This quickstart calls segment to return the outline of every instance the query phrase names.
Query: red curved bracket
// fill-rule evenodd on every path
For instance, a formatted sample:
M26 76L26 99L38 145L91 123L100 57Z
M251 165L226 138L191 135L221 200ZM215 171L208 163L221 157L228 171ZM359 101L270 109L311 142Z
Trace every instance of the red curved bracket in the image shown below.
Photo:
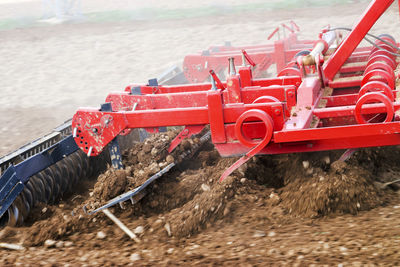
M393 90L395 89L395 77L390 75L389 73L381 69L374 69L365 74L361 82L361 87L362 87L367 83L374 77L378 76L383 78L386 82L389 87Z
M224 172L220 178L219 182L221 182L235 170L250 159L252 157L261 151L270 141L272 137L273 133L273 121L271 117L265 112L261 110L256 109L252 109L245 112L239 117L235 125L235 132L236 136L241 143L249 147L253 147L252 149L232 165ZM266 130L265 136L261 142L255 141L243 135L242 128L244 121L250 117L255 118L253 117L260 119L264 123Z
M360 98L364 95L369 92L382 92L392 101L394 101L394 96L392 91L389 86L385 83L380 81L370 81L363 86L359 92L358 96Z
M387 115L384 121L384 122L388 122L392 121L394 114L394 108L391 101L390 100L387 96L379 92L370 92L372 93L367 93L364 95L358 100L356 104L355 111L354 110L356 121L360 124L365 124L369 122L367 121L366 121L362 115L362 105L370 101L378 101L384 104L386 108Z

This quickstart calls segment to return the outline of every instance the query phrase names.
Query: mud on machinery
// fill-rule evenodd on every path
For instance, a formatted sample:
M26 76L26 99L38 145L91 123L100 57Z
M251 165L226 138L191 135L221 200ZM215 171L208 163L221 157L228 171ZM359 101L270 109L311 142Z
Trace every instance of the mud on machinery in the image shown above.
M211 140L221 156L242 156L220 176L221 181L256 154L274 154L395 145L400 144L400 118L396 113L400 108L400 104L397 100L396 79L399 52L399 44L388 34L374 36L367 33L394 0L373 0L353 28L324 28L316 41L297 40L295 31L299 29L296 24L282 25L289 33L288 37L277 41L273 44L247 47L215 46L198 54L190 55L185 58L182 71L173 69L161 78L149 80L147 85L136 84L127 86L124 92L110 92L101 108L80 108L71 120L52 133L0 159L2 175L0 179L0 216L3 224L16 225L22 223L37 202L53 202L65 192L72 190L79 178L95 175L102 171L110 160L114 168L123 168L120 151L123 141L129 145L133 129L140 128L152 132L168 126L184 126L182 132L172 141L168 150L170 152L184 139L209 128L200 143ZM113 199L98 210L129 200L136 201L143 196L143 190L152 182L173 167L176 163L171 163L139 187ZM272 64L276 64L278 76L265 79L265 73ZM363 39L369 42L370 46L358 47ZM342 39L337 32L347 30L348 34ZM224 75L227 65L229 70L225 81Z

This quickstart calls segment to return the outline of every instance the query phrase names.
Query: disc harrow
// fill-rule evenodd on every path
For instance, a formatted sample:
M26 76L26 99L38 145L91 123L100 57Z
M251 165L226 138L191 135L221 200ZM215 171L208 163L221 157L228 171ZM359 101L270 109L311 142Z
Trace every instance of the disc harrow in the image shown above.
M97 175L109 163L116 169L123 168L120 144L125 139L128 147L136 133L135 129L143 129L150 133L164 131L166 127L184 126L182 132L171 142L168 152L173 151L182 140L200 132L209 126L211 140L221 156L242 156L221 175L220 182L255 155L305 152L340 149L348 149L343 158L350 157L354 149L365 147L400 145L400 117L396 115L400 108L397 95L395 71L398 67L399 45L390 35L373 36L367 32L394 1L390 0L373 0L352 29L324 27L315 41L296 39L297 24L280 25L290 32L288 36L270 45L244 47L216 46L202 52L185 58L182 71L174 67L157 79L152 79L146 84L129 84L123 92L111 92L99 108L80 108L66 126L6 157L1 159L0 198L0 217L3 224L20 225L38 202L51 203L71 191L80 179ZM171 168L170 167L145 181L142 186L110 201L106 207L125 201L136 195L143 195L147 186ZM276 63L278 76L266 79L265 73ZM372 46L358 47L363 39L370 42ZM350 30L342 40L339 30ZM370 41L371 36L377 39L374 43ZM279 33L279 28L269 36ZM144 136L141 130L138 135Z

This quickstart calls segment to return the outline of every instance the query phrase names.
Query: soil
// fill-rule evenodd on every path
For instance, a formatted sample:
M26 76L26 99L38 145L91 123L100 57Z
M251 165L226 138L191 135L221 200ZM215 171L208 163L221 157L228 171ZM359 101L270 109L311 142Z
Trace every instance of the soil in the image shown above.
M147 177L160 169L150 171L149 166L166 164L166 147L160 148L165 138L174 137L176 131L154 135L124 153L125 170L109 169L95 180L77 185L88 190L82 195L75 194L61 201L57 206L37 206L33 219L27 222L26 226L17 228L6 227L0 233L0 241L8 243L18 243L25 247L25 252L8 251L0 255L3 264L14 265L30 263L44 265L133 265L164 265L175 266L192 264L209 265L222 265L241 264L245 265L286 264L299 266L314 263L356 265L375 263L398 265L400 261L397 245L400 233L396 220L400 215L400 199L396 187L384 187L383 183L399 176L400 169L392 159L398 158L400 153L396 147L375 149L363 149L356 152L348 162L337 161L343 151L256 157L236 171L221 184L218 179L224 170L234 162L235 158L221 158L210 143L206 143L195 155L185 159L151 186L142 200L133 206L125 201L123 208L117 205L110 209L125 225L137 234L142 242L135 243L101 212L91 215L84 214L83 205L93 210L119 194L137 186ZM140 164L136 156L145 148L150 151L154 148L159 148L158 153L145 153ZM176 149L175 156L190 148L195 138Z
M123 154L124 170L118 171L109 169L94 180L86 180L76 186L76 192L61 199L56 205L37 206L23 227L6 227L0 231L0 242L23 245L23 250L0 249L1 266L233 266L262 266L275 265L302 266L311 265L360 266L367 265L400 266L399 246L400 242L400 197L397 184L385 187L383 183L398 179L400 172L398 161L400 154L398 147L359 149L346 163L338 160L344 151L338 151L255 157L220 184L218 180L223 171L235 162L236 158L221 158L209 142L195 154L181 161L178 156L198 143L198 139L194 138L182 143L171 156L166 153L169 143L178 132L173 131L153 135L142 143L137 143ZM24 108L33 112L14 113L21 107L4 105L3 127L0 132L3 141L1 151L6 152L23 139L32 140L31 136L54 126L53 122L76 108L65 104L75 98L74 106L96 100L91 94L110 91L108 86L128 73L117 74L101 85L104 71L111 63L96 61L100 76L94 76L94 85L79 99L74 95L82 89L55 96L50 94L42 99L48 90L40 91L35 99L22 99ZM328 8L327 15L310 21L310 14L326 11L322 8L276 12L273 18L265 12L230 17L186 19L186 25L200 31L199 36L185 39L188 43L175 57L193 52L193 46L205 48L203 39L208 36L208 45L215 40L219 27L226 26L231 30L244 25L243 32L255 34L265 31L266 18L275 26L273 19L298 17L312 37L316 36L315 24L323 26L326 19L338 22L354 21L358 17L351 12L366 3ZM26 40L33 36L50 35L45 38L50 51L51 44L60 44L66 33L85 37L83 41L110 40L116 37L115 32L136 26L145 32L156 26L173 36L179 36L173 26L174 21L150 23L122 23L118 25L65 25L44 28L42 33L37 29L17 29L5 33L7 48L12 50L13 44L42 42L37 40ZM136 187L168 163L179 160L179 164L149 187L143 199L134 206L127 202L121 207L117 205L108 209L137 235L141 243L132 240L101 212L91 215L84 214L83 205L92 210L119 194ZM77 79L61 76L53 86L56 93L69 83L73 89ZM13 62L3 80L7 89L17 77L18 69ZM132 59L121 59L121 53L105 56L139 70L139 66L126 64ZM146 71L153 71L172 59L169 55L158 59L164 63L152 67L146 63ZM22 98L22 93L15 89L2 99ZM377 29L396 29L392 19L390 23L377 25ZM85 64L73 65L73 74L84 72ZM24 122L37 118L37 114L44 115L33 125ZM145 54L155 57L152 47L148 47ZM29 104L38 100L39 109ZM79 74L85 83L89 81L85 75ZM10 131L19 135L9 139ZM389 19L398 16L391 10ZM146 73L138 74L140 78L147 77ZM265 38L258 35L254 42ZM69 55L61 53L63 61ZM59 99L57 103L51 103L50 99ZM227 24L213 24L225 20ZM32 83L32 89L39 86ZM54 105L60 106L57 112ZM73 48L79 48L76 42Z

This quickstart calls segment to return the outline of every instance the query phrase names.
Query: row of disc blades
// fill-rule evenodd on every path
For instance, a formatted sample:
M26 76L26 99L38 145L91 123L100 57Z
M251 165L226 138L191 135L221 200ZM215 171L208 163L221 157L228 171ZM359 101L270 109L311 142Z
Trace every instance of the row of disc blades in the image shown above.
M105 169L109 160L109 156L106 151L96 157L88 157L80 149L50 167L31 177L29 181L25 185L25 187L21 193L16 199L4 215L0 219L0 225L7 225L12 226L21 225L26 219L33 208L38 203L50 204L61 198L65 193L73 191L74 187L81 179L93 177Z

